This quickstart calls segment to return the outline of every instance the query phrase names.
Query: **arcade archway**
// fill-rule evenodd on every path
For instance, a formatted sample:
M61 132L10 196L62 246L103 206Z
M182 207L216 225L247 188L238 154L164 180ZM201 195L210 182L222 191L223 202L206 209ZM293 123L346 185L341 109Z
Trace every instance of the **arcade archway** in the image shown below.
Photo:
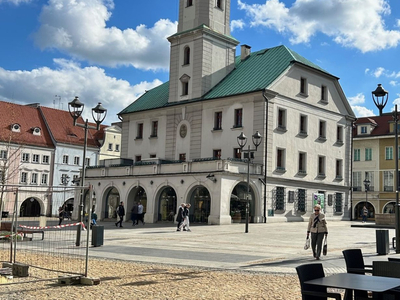
M210 215L211 199L209 191L203 186L196 186L190 195L189 202L191 205L189 212L189 219L191 223L208 223L208 216Z
M38 200L32 197L31 197L27 199L21 204L20 211L20 217L39 217L41 213L41 209L40 204Z
M232 192L230 199L230 213L232 218L232 222L235 223L245 222L246 215L247 189L247 183L241 182L235 186ZM254 192L250 185L249 192L249 221L253 223L253 218L255 214L255 199Z
M116 210L119 204L120 198L120 196L118 190L114 187L112 187L107 190L105 194L105 206L104 217L105 219L110 218L116 218Z
M160 221L170 222L174 222L175 218L175 214L177 213L177 199L175 190L171 187L169 186L164 188L160 194L158 204L158 216L157 220Z
M354 220L362 220L363 210L363 208L365 205L368 210L367 220L374 220L375 218L375 210L373 206L373 205L368 202L360 202L355 206L354 211Z

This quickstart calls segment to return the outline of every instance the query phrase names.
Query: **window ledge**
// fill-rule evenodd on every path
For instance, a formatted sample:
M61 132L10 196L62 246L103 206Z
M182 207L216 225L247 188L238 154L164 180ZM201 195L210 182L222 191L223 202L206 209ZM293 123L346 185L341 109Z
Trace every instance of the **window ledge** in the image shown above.
M339 140L337 140L335 144L338 146L342 146L344 144L343 141Z
M306 176L307 174L307 172L305 171L298 171L297 175L300 176Z
M326 177L325 173L320 173L322 174L318 174L317 177L323 179L327 178Z
M135 140L142 140L144 138L140 137L136 137Z
M328 104L328 100L321 99L320 102L320 103L324 104Z
M155 139L159 137L156 135L151 135L150 134L149 139Z
M222 128L214 128L210 131L215 132L222 132L223 131Z
M299 132L298 136L303 137L308 137L308 133L306 132Z
M343 179L343 177L339 175L335 177L335 180L338 181L342 181Z
M276 173L282 173L282 174L286 172L286 169L283 167L277 167L275 170Z
M308 97L309 95L306 93L301 93L300 91L299 95L304 97Z
M235 125L230 129L243 129L243 126L242 125L238 126L239 125Z
M278 131L283 132L287 132L286 126L279 126L275 129Z
M327 140L326 137L320 136L318 138L319 141L324 142Z

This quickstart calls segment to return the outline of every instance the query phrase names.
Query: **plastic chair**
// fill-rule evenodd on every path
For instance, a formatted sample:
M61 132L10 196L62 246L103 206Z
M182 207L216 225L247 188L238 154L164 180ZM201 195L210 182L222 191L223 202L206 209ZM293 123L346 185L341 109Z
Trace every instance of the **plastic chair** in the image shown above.
M302 296L302 300L326 300L327 298L331 298L341 300L341 295L337 293L327 293L327 287L315 285L306 284L303 282L310 280L325 277L322 263L314 263L312 264L306 264L296 267L296 269L300 283Z
M365 265L361 249L348 249L342 251L345 261L346 265L347 273L352 273L359 274L372 273L372 265ZM355 299L368 299L368 291L359 291L355 290L354 295ZM351 299L351 292L346 290L344 299Z

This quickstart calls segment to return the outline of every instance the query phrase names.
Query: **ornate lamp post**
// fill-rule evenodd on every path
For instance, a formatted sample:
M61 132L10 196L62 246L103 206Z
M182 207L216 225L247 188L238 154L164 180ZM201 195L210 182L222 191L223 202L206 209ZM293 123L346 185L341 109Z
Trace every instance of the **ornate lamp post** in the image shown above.
M368 201L367 194L369 190L370 185L370 181L367 179L366 178L363 182L365 187L366 196L365 207L367 207Z
M255 157L254 156L254 152L257 151L258 146L261 144L262 138L261 134L257 130L252 137L253 146L254 144L255 148L256 149L251 149L249 144L247 150L243 150L243 149L247 142L247 138L242 131L238 138L237 136L237 141L239 145L242 152L247 153L245 157L245 159L247 155L247 184L246 205L246 218L245 233L248 233L249 215L249 204L250 184L249 186L250 178L250 159Z
M85 193L84 191L85 179L85 171L87 143L87 133L88 129L93 129L100 130L100 125L104 120L107 114L107 110L99 103L96 107L92 108L92 117L96 124L96 127L88 125L88 120L87 118L84 124L77 123L77 119L81 116L84 108L84 103L80 102L78 97L76 96L74 100L68 103L68 108L72 118L73 118L73 125L76 126L81 127L85 129L84 139L83 158L82 166L81 187L82 187L80 200L79 211L79 215L78 219L81 223L83 219L83 205ZM81 227L79 224L77 231L76 246L80 246L81 232Z
M395 177L394 175L395 183L396 200L395 213L395 225L396 247L396 253L400 253L399 238L400 240L400 223L399 225L400 220L399 201L399 167L398 162L399 158L398 139L398 124L399 118L398 114L397 105L395 105L395 108L392 114L395 124L394 128L395 138ZM384 90L381 84L379 84L376 90L372 92L372 97L375 104L379 110L381 116L382 111L386 104L388 100L388 92Z

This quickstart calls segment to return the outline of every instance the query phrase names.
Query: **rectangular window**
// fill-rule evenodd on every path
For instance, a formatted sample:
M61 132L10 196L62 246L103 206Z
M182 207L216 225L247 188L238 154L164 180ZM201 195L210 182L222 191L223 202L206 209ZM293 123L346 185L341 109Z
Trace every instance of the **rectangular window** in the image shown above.
M22 172L21 175L21 180L20 178L21 183L27 183L27 179L28 173L26 172Z
M63 164L68 164L69 158L69 156L67 155L63 155Z
M343 200L343 194L341 193L335 193L335 199L334 210L336 213L340 213L342 212Z
M137 126L137 134L136 139L142 139L143 137L143 123L138 123Z
M85 161L85 163L86 161L85 166L90 166L90 158L86 158Z
M183 153L179 154L179 160L182 161L186 161L186 153Z
M278 109L278 128L284 130L286 130L286 110L284 109Z
M366 148L365 151L365 160L367 161L371 161L372 159L372 148Z
M7 150L1 150L0 153L0 159L7 159Z
M393 158L393 147L391 146L387 147L385 149L385 159L388 160L392 160Z
M353 191L361 191L361 172L353 172Z
M42 163L45 164L49 164L49 156L47 155L43 155L42 158Z
M276 187L276 201L275 210L281 211L285 209L285 191L284 187L278 187L280 186Z
M22 162L30 162L30 155L27 153L23 153L22 156Z
M361 132L362 134L366 134L367 132L367 127L366 126L362 126L361 128Z
M188 95L189 83L187 82L182 82L182 96Z
M135 158L135 162L140 162L142 159L141 155L136 155Z
M318 159L318 176L325 177L325 156L319 156Z
M156 158L156 154L150 154L150 158Z
M300 80L300 93L304 95L307 95L308 91L307 83L307 79L302 77Z
M383 171L384 181L384 191L387 192L393 192L394 178L394 172L392 171Z
M112 151L113 149L113 145L114 144L110 143L108 145L108 151Z
M152 124L152 128L151 137L157 137L158 135L158 121L153 121Z
M300 152L299 155L299 168L298 170L299 174L306 174L306 153L302 152Z
M117 152L121 151L119 149L119 144L116 144L115 147L115 151Z
M234 148L234 150L233 157L237 159L241 159L242 155L241 154L241 148Z
M80 157L79 156L75 156L74 159L74 165L79 165L80 163Z
M339 159L337 159L336 162L336 179L342 179L343 173L343 160Z
M327 101L327 87L323 85L321 87L321 101Z
M277 149L277 170L284 171L285 169L285 149Z
M326 140L326 122L324 121L320 121L319 124L319 139L324 140Z
M235 109L234 123L234 127L236 128L238 127L242 127L242 109Z
M368 179L370 181L369 190L370 191L374 191L374 172L372 171L369 171L365 172L365 179Z
M222 0L216 0L216 6L217 8L222 9Z
M73 181L72 179L73 183L78 183L79 185L79 175L73 175Z
M216 149L218 150L213 150L213 158L216 159L221 159L221 149Z
M354 161L360 161L360 149L354 149Z
M343 127L341 126L337 126L337 143L342 144L343 144Z
M33 154L32 159L32 163L39 163L40 161L40 155L36 154Z
M300 134L305 135L307 135L308 130L307 126L308 128L308 117L304 115L300 115Z
M47 185L48 181L48 174L42 174L41 177L41 184L43 185Z
M31 178L31 184L37 184L38 182L38 174L36 173L32 173Z
M187 7L189 7L193 5L193 0L187 0Z
M306 210L306 190L304 189L298 189L297 209L297 210L301 212L305 212Z
M215 112L214 119L214 130L221 130L222 128L222 112Z

